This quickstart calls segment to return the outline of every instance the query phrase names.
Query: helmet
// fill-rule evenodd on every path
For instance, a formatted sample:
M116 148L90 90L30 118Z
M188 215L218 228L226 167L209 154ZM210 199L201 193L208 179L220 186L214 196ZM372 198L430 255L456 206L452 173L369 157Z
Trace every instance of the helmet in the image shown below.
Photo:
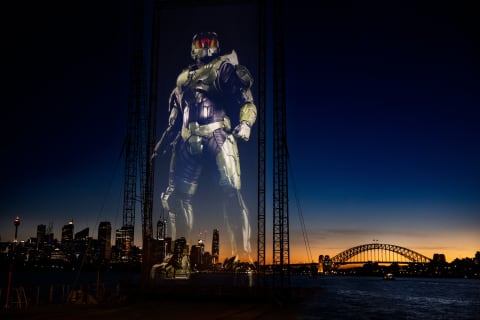
M200 32L202 33L195 34L192 40L192 44L191 55L192 59L197 62L201 61L202 62L207 62L220 54L220 50L218 38L216 32Z

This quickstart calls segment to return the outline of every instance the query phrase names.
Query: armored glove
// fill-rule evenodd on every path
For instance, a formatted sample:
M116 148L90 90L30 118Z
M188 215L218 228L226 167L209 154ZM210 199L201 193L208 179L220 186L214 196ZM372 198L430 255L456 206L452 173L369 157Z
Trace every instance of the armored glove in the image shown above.
M251 130L251 129L250 125L248 121L243 121L238 125L236 126L233 132L233 133L235 137L243 139L244 141L248 141L250 136Z

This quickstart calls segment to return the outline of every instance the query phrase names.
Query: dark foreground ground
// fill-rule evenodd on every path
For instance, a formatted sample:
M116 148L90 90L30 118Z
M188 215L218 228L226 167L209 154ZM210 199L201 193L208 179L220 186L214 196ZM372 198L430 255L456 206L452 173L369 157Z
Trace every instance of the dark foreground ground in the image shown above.
M7 311L0 314L0 319L28 319L35 320L46 319L53 320L68 319L73 320L80 319L84 320L95 319L192 319L198 320L209 319L297 319L295 305L280 306L270 303L240 303L221 301L223 302L212 302L178 301L174 301L153 301L141 303L118 305L65 305L37 306L28 308L24 310Z
M286 291L266 289L260 291L256 288L234 287L219 287L173 286L163 288L161 292L156 291L147 293L139 291L133 292L119 300L95 304L87 299L72 301L62 304L31 305L21 308L0 309L0 320L21 319L38 320L42 319L55 320L66 319L71 320L116 319L172 319L176 320L189 319L201 320L224 319L298 319L299 302L311 293L307 289L290 289Z

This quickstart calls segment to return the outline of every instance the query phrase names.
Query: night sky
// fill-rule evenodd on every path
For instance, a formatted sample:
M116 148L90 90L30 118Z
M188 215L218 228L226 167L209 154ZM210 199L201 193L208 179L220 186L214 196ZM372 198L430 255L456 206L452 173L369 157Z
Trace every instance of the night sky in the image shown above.
M289 1L285 22L288 142L291 163L290 206L291 255L293 262L306 260L306 255L298 215L300 209L303 214L314 259L320 254L334 255L351 247L376 240L409 248L430 257L435 253L445 253L448 260L473 256L480 248L480 164L479 57L478 19L469 1L442 2L331 2L313 5L303 1ZM96 238L98 221L111 220L113 228L120 228L122 221L124 155L120 154L126 131L131 41L130 4L126 1L105 2L78 1L62 6L45 3L9 4L2 12L2 104L1 131L2 141L0 207L0 241L12 241L14 234L13 218L20 215L19 240L36 235L36 225L53 223L54 236L60 238L61 227L73 218L76 232L90 226L90 235ZM164 92L171 90L179 69L189 64L189 43L196 27L216 28L210 21L169 26L162 38L170 49L161 60L165 62ZM224 49L236 49L240 59L255 75L256 34L246 12L219 20L219 36ZM240 146L246 197L256 193L253 172L255 144L250 142ZM189 12L187 21L205 16L205 7ZM158 113L159 127L166 122L166 103ZM195 230L207 230L207 250L212 239L209 225L200 225ZM156 193L161 192L165 184L159 172ZM251 216L256 217L256 202L249 199ZM267 238L267 260L271 255L271 238ZM171 30L176 43L167 40ZM266 218L271 220L270 206ZM271 165L267 177L271 179Z

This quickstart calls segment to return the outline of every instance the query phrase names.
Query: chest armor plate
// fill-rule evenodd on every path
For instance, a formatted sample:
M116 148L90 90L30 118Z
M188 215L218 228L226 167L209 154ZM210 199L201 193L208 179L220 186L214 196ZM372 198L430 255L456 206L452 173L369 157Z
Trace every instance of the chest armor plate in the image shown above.
M191 122L197 122L201 125L223 120L225 114L220 105L218 99L218 91L215 86L215 82L218 68L221 62L217 60L203 66L195 70L185 70L179 77L177 84L181 89L183 97L184 123L185 127Z

